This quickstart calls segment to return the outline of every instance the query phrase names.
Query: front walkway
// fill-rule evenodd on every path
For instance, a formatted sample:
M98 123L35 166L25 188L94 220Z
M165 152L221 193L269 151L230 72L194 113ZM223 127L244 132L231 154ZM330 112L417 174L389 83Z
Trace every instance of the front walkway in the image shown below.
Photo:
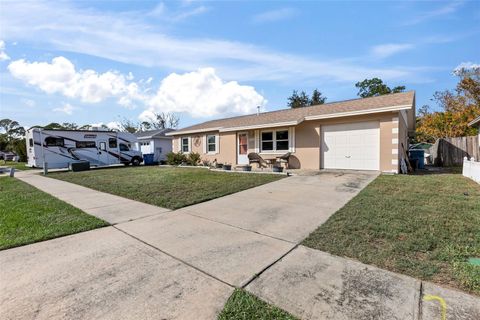
M376 174L352 172L327 172L314 176L296 176L172 212L53 179L23 174L19 178L90 213L117 225L0 252L1 265L0 318L149 318L214 319L235 287L244 288L302 318L351 319L355 314L378 319L418 319L423 312L423 319L439 319L440 304L420 302L424 293L441 294L455 314L447 319L469 319L464 316L480 314L476 298L427 284L421 288L419 281L300 246L299 242L375 178Z

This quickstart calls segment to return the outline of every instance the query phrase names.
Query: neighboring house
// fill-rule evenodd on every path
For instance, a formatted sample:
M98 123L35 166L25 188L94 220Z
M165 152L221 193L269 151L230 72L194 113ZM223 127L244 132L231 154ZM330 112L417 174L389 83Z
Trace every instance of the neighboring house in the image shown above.
M199 152L204 160L240 165L249 163L247 155L253 151L265 159L273 159L287 152L291 152L289 167L307 169L341 169L378 170L386 172L398 172L400 163L404 154L401 144L408 149L408 136L415 132L415 92L406 92L367 98L350 100L294 109L288 109L209 121L166 134L173 137L173 152Z
M172 137L164 135L167 133L175 131L174 129L160 129L158 130L152 130L140 132L135 133L139 144L138 149L144 154L154 154L154 161L157 162L164 161L166 158L166 154L172 151Z
M478 134L479 148L480 146L480 116L479 116L473 120L468 124L469 126L478 128Z

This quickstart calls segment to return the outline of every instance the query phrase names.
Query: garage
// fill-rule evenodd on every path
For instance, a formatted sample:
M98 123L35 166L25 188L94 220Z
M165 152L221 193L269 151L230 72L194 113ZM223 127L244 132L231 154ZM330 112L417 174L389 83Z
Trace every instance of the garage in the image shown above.
M362 122L333 125L325 125L320 128L322 133L321 142L321 160L322 168L329 169L344 169L367 170L379 170L380 148L380 144L379 121L372 122Z

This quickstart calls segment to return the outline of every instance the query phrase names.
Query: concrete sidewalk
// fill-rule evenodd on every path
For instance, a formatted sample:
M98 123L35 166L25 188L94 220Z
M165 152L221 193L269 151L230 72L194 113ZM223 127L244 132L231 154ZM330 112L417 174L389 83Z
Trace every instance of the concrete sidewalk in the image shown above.
M91 215L95 216L108 222L114 224L133 220L158 214L169 212L169 209L159 207L132 200L106 193L90 189L82 186L67 182L42 176L38 174L25 171L15 173L15 177L35 187L40 190L50 194L55 197L72 205Z
M439 298L446 302L446 320L467 320L480 319L480 298L425 282L406 276L394 273L352 260L343 258L302 246L299 246L249 284L246 289L261 298L281 308L302 319L379 319L402 320L407 319L442 320L442 307ZM434 300L428 301L425 298L434 296Z
M99 229L7 250L0 251L1 270L0 275L0 319L131 319L214 319L234 289L137 240L112 227Z

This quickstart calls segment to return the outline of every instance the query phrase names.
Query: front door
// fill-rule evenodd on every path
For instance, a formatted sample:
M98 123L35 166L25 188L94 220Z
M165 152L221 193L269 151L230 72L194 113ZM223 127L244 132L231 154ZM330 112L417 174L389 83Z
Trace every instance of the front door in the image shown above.
M98 141L98 165L101 166L110 165L111 163L110 155L109 154L107 148L107 141L103 140L104 141Z
M248 134L245 132L241 133L238 133L238 137L237 156L237 160L238 164L249 164L248 155Z

